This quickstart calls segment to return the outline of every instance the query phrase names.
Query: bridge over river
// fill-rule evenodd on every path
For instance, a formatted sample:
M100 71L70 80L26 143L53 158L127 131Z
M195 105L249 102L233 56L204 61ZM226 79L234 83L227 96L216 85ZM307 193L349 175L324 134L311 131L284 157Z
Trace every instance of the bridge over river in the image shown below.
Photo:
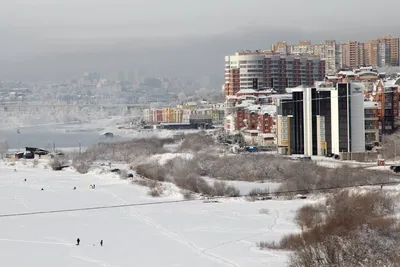
M95 110L101 111L114 110L124 110L128 113L133 110L140 110L151 107L149 103L122 104L73 104L51 103L44 103L22 102L0 102L0 113L15 112L37 112L49 110L57 110L72 111Z

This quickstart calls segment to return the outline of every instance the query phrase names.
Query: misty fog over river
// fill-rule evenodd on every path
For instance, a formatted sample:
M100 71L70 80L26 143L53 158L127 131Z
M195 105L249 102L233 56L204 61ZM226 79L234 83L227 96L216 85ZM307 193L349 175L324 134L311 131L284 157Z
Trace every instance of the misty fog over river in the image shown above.
M117 141L126 140L129 138L115 136L111 139L106 139L101 135L104 131L104 128L84 123L74 123L72 124L66 124L42 126L33 126L18 128L0 128L0 139L8 142L9 148L23 148L27 146L37 147L45 149L53 149L53 142L56 148L79 147L79 142L83 148L99 142L110 141Z

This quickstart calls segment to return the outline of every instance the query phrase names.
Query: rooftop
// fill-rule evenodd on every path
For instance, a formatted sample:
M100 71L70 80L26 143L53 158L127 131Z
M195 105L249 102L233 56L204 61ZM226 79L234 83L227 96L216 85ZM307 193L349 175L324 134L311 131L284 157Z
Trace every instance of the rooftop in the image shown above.
M253 89L241 89L236 93L239 94L244 94L257 93L257 91Z

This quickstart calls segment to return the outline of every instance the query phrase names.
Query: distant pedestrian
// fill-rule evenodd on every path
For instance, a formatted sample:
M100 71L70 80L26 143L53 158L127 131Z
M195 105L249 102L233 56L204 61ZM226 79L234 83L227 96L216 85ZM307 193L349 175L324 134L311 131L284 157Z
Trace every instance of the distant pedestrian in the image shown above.
M73 190L76 190L76 187L74 187Z
M101 246L103 246L103 240L101 240L100 243Z
M25 183L27 180L28 179L24 179Z
M381 186L381 190L383 190L383 183Z
M43 187L42 189L41 187L41 191L44 191Z
M81 239L77 238L77 244L75 245L79 246L80 242L80 240Z
M95 184L93 184L93 189L95 189Z

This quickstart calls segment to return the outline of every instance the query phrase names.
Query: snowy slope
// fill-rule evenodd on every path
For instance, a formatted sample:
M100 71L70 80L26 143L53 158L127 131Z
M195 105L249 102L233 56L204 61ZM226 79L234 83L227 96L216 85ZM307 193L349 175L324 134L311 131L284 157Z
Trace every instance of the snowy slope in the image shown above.
M240 200L227 200L220 203L206 204L200 201L111 209L0 218L0 238L1 262L3 266L14 267L27 266L56 267L87 267L94 266L117 267L146 266L150 267L171 266L209 267L230 266L254 267L269 266L285 266L287 254L283 252L258 250L254 244L259 241L278 240L282 235L295 231L293 221L294 211L307 202L302 200L292 201L247 202ZM133 185L108 174L92 174L82 175L69 171L56 172L44 169L18 166L18 172L13 172L13 167L0 164L0 214L63 209L155 201L176 200L177 195L169 198L155 199L147 196L147 189ZM259 209L268 209L270 214L260 214ZM81 240L81 246L74 245L78 236ZM97 184L95 190L88 188L93 183ZM104 246L100 247L98 242L104 239ZM75 185L78 190L71 190Z

